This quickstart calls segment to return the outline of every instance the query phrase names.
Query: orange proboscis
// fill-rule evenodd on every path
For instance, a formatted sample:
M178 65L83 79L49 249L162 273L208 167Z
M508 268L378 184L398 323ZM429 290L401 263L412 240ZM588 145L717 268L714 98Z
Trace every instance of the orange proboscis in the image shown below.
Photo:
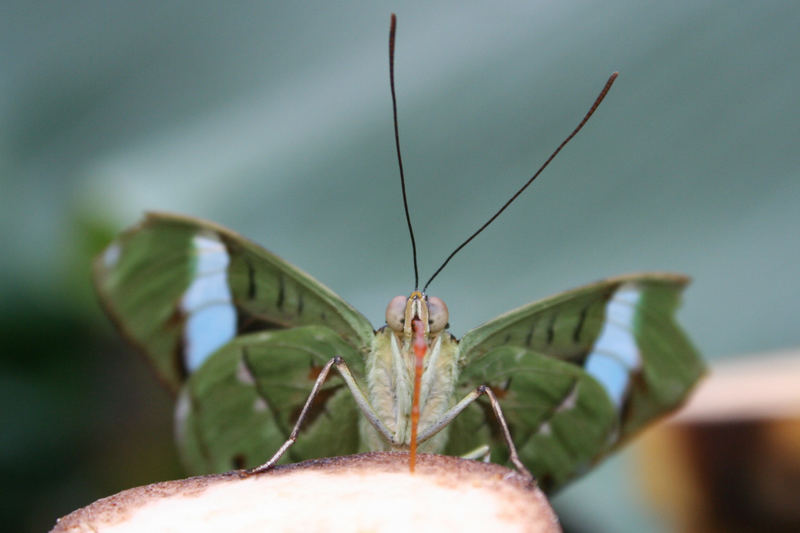
M419 319L414 319L412 323L414 339L413 340L413 346L415 357L415 363L414 384L411 415L411 432L409 466L411 474L415 471L418 426L420 415L420 408L419 403L420 395L421 379L423 367L423 362L427 349L427 343L425 337L425 324Z

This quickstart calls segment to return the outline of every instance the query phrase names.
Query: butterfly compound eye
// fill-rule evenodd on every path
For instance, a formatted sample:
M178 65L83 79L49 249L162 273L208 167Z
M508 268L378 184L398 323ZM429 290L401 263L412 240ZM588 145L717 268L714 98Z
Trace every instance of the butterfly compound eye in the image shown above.
M401 295L393 298L389 303L386 310L386 323L393 331L402 331L403 327L407 297Z
M446 328L449 320L449 313L444 301L436 297L429 297L427 301L429 313L429 325L431 333L438 333Z

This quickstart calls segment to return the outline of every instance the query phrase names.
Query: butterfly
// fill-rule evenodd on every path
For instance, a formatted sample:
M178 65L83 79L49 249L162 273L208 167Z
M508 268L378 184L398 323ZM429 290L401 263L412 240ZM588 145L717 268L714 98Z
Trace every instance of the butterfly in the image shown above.
M192 473L208 473L260 466L272 451L279 450L266 464L378 450L410 450L444 454L513 462L521 471L530 471L544 490L555 490L592 466L651 421L680 406L704 371L702 360L674 318L687 277L672 273L643 273L607 279L514 309L470 331L458 340L450 332L446 303L420 289L389 300L385 324L376 330L361 313L308 274L233 231L204 220L165 213L152 213L119 236L94 261L94 280L102 303L122 333L147 356L163 383L176 394L176 439L183 462ZM613 82L613 77L569 140L581 128ZM394 15L390 40L390 62L393 66Z

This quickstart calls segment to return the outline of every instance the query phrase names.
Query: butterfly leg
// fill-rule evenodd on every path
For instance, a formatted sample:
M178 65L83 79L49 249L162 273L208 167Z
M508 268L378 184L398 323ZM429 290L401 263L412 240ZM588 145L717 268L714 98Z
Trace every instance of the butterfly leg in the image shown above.
M390 431L380 419L361 390L344 360L338 355L327 362L320 372L316 380L300 414L288 438L267 462L257 467L245 471L243 475L253 475L269 470L277 463L284 454L296 441L300 430L309 410L330 372L331 368L335 366L348 386L358 406L370 422L383 437L391 444L399 445Z
M498 400L491 388L485 385L481 385L471 392L455 405L442 415L439 421L428 427L419 435L418 442L422 442L432 437L446 426L469 405L482 395L487 395L497 420L500 425L504 439L509 450L510 458L511 461L520 473L532 480L533 476L527 469L520 460Z
M490 454L490 449L488 445L484 444L469 452L460 456L463 459L481 460L484 462L489 462Z

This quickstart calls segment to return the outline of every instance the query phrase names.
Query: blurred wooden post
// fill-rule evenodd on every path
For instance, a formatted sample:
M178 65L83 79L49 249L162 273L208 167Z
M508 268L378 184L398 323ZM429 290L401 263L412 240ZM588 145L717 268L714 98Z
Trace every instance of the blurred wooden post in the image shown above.
M800 350L725 361L713 367L709 377L698 388L686 407L667 423L658 426L644 435L639 448L640 471L654 506L673 522L676 530L688 533L800 532Z

